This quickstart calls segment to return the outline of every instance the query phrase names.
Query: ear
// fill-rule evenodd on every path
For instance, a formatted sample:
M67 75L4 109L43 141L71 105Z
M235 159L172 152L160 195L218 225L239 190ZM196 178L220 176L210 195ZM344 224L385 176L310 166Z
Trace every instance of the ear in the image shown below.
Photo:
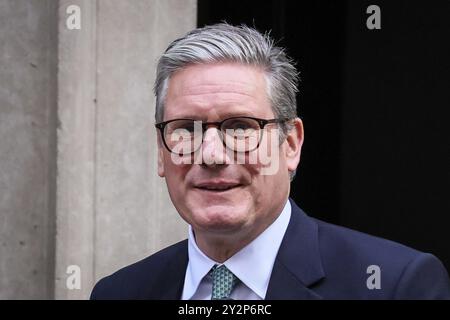
M293 127L288 134L286 140L287 145L285 151L287 166L289 171L294 171L297 167L300 161L301 151L304 139L304 133L302 120L299 117L293 120Z
M158 174L160 177L164 177L165 176L164 167L164 147L161 140L160 134L161 133L157 132L157 136L158 154Z

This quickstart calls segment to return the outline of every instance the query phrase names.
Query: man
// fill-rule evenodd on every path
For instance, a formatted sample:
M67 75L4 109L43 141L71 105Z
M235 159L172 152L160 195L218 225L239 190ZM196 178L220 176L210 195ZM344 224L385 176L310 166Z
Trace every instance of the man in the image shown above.
M171 44L159 60L155 86L156 104L156 123L159 145L158 174L165 178L172 201L180 215L190 225L188 240L178 243L99 281L92 292L91 299L423 299L450 299L450 286L447 273L439 260L433 256L395 243L329 224L309 217L289 198L290 182L299 163L303 138L303 124L296 114L297 73L290 59L267 37L248 27L236 27L224 23L194 30Z

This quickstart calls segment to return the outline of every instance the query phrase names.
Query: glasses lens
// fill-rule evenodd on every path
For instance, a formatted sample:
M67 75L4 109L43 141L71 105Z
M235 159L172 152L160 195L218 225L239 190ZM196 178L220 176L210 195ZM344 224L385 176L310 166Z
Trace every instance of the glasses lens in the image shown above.
M232 150L239 152L248 152L253 150L257 148L260 141L260 127L258 121L248 118L231 118L222 123L222 132L224 132L224 139L226 146Z
M167 145L172 152L177 154L184 155L193 153L201 145L202 139L202 131L201 122L196 121L192 120L177 120L168 123L165 128L164 137Z

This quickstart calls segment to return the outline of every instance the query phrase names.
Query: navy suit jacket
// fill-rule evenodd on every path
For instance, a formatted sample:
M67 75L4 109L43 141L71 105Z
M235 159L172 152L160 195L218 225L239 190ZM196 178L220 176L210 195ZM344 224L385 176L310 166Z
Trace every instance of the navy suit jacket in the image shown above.
M266 296L267 300L282 299L450 299L450 284L447 272L441 262L433 255L420 252L397 243L327 223L307 216L291 199L292 209L291 218L279 250L272 272ZM188 245L186 239L100 280L93 289L90 299L180 299L182 293L188 260ZM376 271L368 266L377 266Z

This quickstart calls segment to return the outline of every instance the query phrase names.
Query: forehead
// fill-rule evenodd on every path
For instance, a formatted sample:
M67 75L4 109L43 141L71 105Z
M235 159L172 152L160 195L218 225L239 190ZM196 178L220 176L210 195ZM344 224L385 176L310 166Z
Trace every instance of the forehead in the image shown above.
M233 114L240 113L244 114L265 113L271 111L267 91L267 81L264 71L257 67L235 63L217 63L213 64L201 64L189 66L175 73L169 80L166 98L166 103L165 118L171 118L175 116L189 116L194 112L198 115L206 115L210 113L229 113Z

